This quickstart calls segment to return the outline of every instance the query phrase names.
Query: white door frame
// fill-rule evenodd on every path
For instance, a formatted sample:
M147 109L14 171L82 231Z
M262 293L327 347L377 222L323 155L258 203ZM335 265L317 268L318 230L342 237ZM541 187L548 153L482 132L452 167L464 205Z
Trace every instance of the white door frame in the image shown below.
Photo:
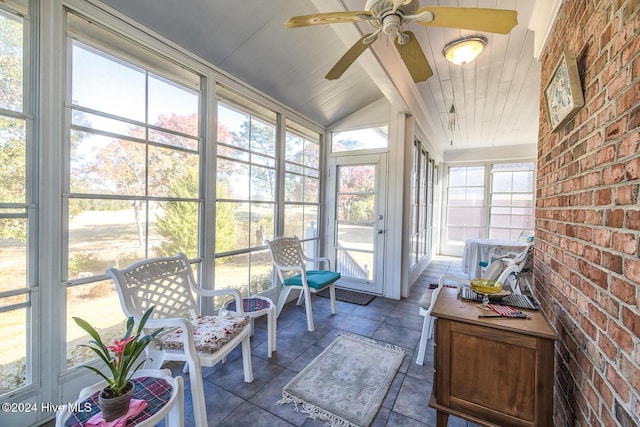
M373 277L369 279L358 279L344 275L336 284L340 287L380 295L384 295L385 259L385 245L387 217L387 187L386 183L387 175L387 153L371 153L361 154L332 155L328 160L327 197L327 215L326 219L327 241L327 251L337 266L337 244L338 240L337 231L337 195L338 189L337 176L339 166L376 165L375 214L375 218L372 226L374 234L373 239L374 246L373 253Z

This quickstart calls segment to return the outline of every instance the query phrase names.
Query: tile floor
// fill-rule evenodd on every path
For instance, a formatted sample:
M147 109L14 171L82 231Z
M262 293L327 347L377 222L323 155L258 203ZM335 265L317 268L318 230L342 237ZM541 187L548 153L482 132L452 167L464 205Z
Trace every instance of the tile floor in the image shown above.
M252 348L254 382L250 384L243 383L241 355L239 350L234 351L225 364L203 369L209 426L252 427L300 426L307 427L323 427L323 422L306 418L304 414L295 411L293 405L277 406L283 386L334 340L337 333L347 331L400 346L405 350L406 356L374 421L372 426L435 426L436 412L427 405L431 393L433 372L433 341L429 342L423 367L415 363L423 319L419 314L418 301L429 284L437 282L441 274L448 273L462 276L460 258L436 257L412 287L409 296L399 301L377 297L365 307L338 301L336 315L330 315L330 299L313 296L313 310L316 331L308 333L304 307L291 302L285 306L278 320L277 337L277 351L270 360L267 356L266 315L256 319ZM185 426L193 426L193 415L188 375L185 379ZM450 417L448 426L469 427L477 425L455 417ZM166 366L176 375L182 375L182 366L172 362Z
M267 356L266 315L256 320L252 348L254 383L246 384L242 380L241 352L234 351L226 364L204 369L208 421L210 426L237 426L266 427L285 426L322 427L323 422L306 418L304 414L295 412L293 405L276 406L276 402L280 399L282 387L333 341L337 333L347 331L403 347L406 356L372 426L435 426L435 411L426 405L431 392L433 369L433 346L430 340L423 367L415 363L423 318L419 315L418 302L427 285L437 282L441 273L462 275L460 258L437 257L412 287L408 298L399 301L377 297L365 307L338 301L336 315L330 315L330 299L313 296L315 331L308 333L304 308L292 302L286 305L278 320L277 351L270 360ZM194 425L188 379L187 384L185 413L187 426ZM458 418L450 417L449 426L464 427L475 425ZM174 375L182 375L181 365L171 364Z

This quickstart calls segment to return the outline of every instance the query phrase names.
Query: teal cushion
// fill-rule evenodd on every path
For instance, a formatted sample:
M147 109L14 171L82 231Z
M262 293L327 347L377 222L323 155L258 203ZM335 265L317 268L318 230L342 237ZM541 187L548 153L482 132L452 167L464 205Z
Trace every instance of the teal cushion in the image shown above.
M317 289L321 289L332 283L336 281L341 277L340 273L331 271L327 271L309 270L306 274L309 287ZM284 280L283 284L289 286L302 286L301 275L299 274L288 278Z

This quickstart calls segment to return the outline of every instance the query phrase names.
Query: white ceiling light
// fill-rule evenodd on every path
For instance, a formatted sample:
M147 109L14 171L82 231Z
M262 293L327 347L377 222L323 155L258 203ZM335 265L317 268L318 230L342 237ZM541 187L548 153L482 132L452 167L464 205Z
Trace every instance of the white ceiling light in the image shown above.
M483 50L487 42L487 38L480 36L471 36L456 40L447 44L443 50L443 54L449 62L459 65L464 65L474 60Z

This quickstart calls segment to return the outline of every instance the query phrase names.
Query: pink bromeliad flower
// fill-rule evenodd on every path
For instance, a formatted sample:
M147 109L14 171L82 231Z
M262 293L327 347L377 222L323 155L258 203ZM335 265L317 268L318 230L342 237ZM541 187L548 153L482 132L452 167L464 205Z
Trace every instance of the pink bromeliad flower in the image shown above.
M131 342L131 341L136 337L132 336L127 339L115 340L113 345L107 346L106 347L111 350L115 354L116 358L120 358L122 354L127 343Z

